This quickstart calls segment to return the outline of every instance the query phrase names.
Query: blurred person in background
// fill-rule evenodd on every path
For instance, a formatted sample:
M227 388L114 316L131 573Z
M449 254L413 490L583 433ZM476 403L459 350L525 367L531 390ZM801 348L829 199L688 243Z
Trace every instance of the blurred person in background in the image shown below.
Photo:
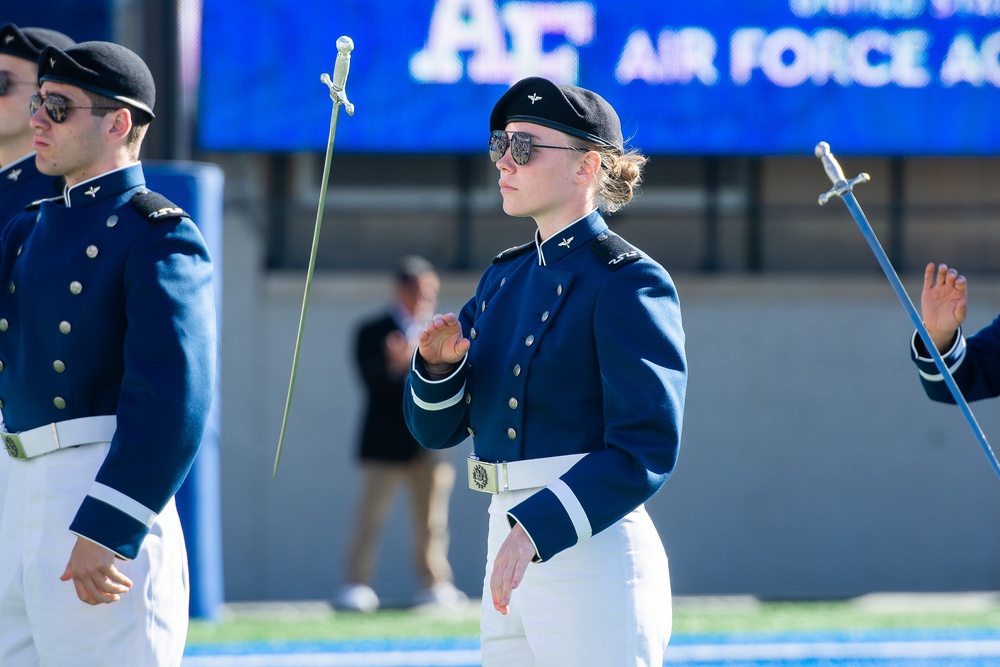
M687 377L680 307L674 284L663 267L610 230L601 213L627 205L640 181L645 158L624 145L619 116L606 100L589 90L532 76L515 84L497 101L490 118L489 154L497 169L505 213L534 219L537 227L532 241L498 254L459 315L436 315L420 334L405 396L407 423L422 445L436 449L456 446L472 435L474 452L467 465L470 489L492 493L481 615L483 667L531 666L622 667L661 665L673 622L667 554L643 505L664 483L676 465Z
M62 195L63 181L62 177L40 173L35 163L33 143L34 131L29 125L29 100L38 90L38 61L41 51L49 45L64 49L75 44L74 40L59 32L39 27L20 28L11 22L0 27L0 226L31 203L40 199Z
M421 256L407 256L400 260L394 277L395 297L383 313L361 324L356 336L355 357L366 392L366 405L357 454L362 472L362 486L346 560L345 582L336 593L334 604L341 609L369 612L378 608L381 602L371 585L380 536L397 490L408 486L413 529L413 562L421 588L413 604L424 606L448 606L466 601L466 596L453 585L453 574L448 559L448 510L455 477L454 467L437 453L422 448L407 429L402 410L403 391L418 332L433 315L441 283L433 265Z

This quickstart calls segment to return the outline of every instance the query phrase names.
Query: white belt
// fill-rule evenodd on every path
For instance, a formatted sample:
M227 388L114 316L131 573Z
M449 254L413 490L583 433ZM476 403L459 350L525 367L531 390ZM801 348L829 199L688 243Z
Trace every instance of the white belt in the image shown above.
M58 450L85 445L111 441L116 431L116 415L79 418L53 423L18 433L3 432L2 436L7 453L12 458L24 461Z
M482 461L473 454L468 460L468 481L470 489L493 494L508 491L545 487L560 477L586 455L577 454L509 462L494 463Z

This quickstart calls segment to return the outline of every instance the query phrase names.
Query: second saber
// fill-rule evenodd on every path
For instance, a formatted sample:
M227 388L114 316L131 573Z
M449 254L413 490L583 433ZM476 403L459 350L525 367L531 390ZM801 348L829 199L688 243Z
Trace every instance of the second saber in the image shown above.
M822 160L826 173L833 183L834 187L819 197L819 204L823 206L831 197L840 196L855 220L922 340L952 395L988 458L996 474L1000 478L1000 465L973 413L931 337L880 243L853 193L853 185L869 181L869 175L864 173L848 181L826 142L820 142L815 149L816 156Z

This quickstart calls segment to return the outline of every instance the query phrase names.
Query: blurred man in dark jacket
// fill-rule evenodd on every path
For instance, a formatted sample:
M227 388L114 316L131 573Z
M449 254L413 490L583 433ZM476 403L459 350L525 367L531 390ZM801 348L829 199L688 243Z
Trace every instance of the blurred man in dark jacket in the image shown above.
M437 453L423 448L414 440L405 423L402 408L402 395L416 341L416 333L434 313L441 282L432 264L422 257L408 256L400 261L395 278L395 298L384 313L361 324L356 339L356 361L367 392L367 402L358 453L363 474L362 490L347 559L346 579L334 599L337 608L360 611L373 611L379 607L378 596L370 585L375 562L378 540L397 489L408 484L414 531L414 566L422 587L414 604L445 606L464 601L466 596L454 586L452 571L447 558L448 542L448 506L455 479L455 469Z

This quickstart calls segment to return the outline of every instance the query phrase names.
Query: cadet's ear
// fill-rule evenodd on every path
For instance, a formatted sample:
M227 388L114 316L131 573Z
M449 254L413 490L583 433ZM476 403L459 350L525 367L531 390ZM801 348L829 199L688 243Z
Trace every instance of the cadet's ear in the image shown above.
M122 107L108 114L106 119L110 119L108 130L109 139L115 142L126 141L133 125L130 109Z
M585 153L581 156L579 168L576 175L581 178L581 180L585 182L590 180L596 176L600 169L601 161L600 154L596 151L591 150Z

